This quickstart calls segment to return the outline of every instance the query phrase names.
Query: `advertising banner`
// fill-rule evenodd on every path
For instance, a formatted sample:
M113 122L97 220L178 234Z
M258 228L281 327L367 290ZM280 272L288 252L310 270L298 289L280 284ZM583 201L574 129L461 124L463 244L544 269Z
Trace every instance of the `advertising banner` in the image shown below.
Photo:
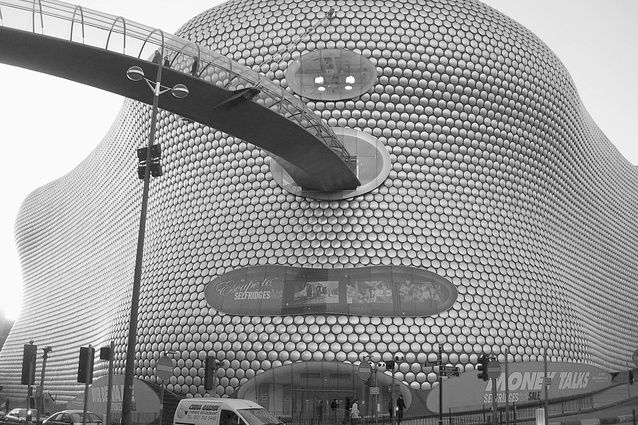
M136 378L134 379L133 398L133 410L138 414L144 414L157 415L159 411L159 397L145 382ZM92 412L102 415L106 414L107 410L108 384L108 377L104 376L94 381L89 389L87 404L87 409ZM112 412L121 414L124 389L124 375L113 375L112 400ZM84 403L84 392L81 395L70 401L67 405L68 409L75 409L82 410Z
M524 363L508 363L508 397L509 403L522 403L537 402L544 399L544 384L549 381L548 394L550 399L589 393L605 388L611 384L611 375L607 372L591 366L572 363L548 363L547 377L544 375L544 362L528 362ZM462 408L470 406L492 405L492 384L495 380L484 381L478 378L478 371L463 372L458 378L447 379L442 384L444 410ZM506 399L505 382L505 366L501 364L502 372L496 380L497 398L497 403L504 404ZM430 411L438 411L439 401L439 390L428 393L427 406Z
M206 403L206 400L202 400L203 403L187 405L188 406L181 405L177 407L175 414L175 419L185 423L209 423L213 424L216 423L219 413L220 405L218 404Z
M364 267L349 269L313 269L279 266L259 266L234 270L214 279L205 287L205 297L209 305L217 310L230 314L244 315L315 314L339 314L397 316L427 316L445 311L453 305L458 295L456 286L445 278L429 271L409 267L393 266Z

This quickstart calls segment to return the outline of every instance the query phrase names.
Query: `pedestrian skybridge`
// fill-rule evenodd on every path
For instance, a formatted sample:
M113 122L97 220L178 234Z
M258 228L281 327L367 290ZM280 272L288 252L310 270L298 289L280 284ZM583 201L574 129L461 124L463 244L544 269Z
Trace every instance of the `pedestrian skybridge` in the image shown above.
M56 76L109 91L148 104L153 104L154 92L145 84L136 83L127 78L127 70L133 66L140 67L149 79L161 74L161 84L169 88L182 83L188 88L188 96L179 99L172 96L159 96L159 107L186 118L217 129L267 150L301 188L317 191L352 190L360 185L355 169L356 159L350 155L330 127L294 96L259 73L195 43L125 19L54 0L0 0L0 62ZM156 51L160 51L161 61L152 61Z

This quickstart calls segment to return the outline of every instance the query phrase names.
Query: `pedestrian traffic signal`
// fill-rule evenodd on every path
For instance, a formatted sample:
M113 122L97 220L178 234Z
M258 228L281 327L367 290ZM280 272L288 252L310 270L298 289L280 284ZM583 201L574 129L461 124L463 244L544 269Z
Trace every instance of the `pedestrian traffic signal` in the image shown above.
M218 366L219 366L219 361L213 356L206 356L205 365L205 369L204 386L205 390L213 390L215 385L215 378Z
M629 384L634 384L634 377L633 370L629 370L628 375Z
M489 358L485 355L481 355L478 360L477 367L477 371L479 371L478 378L484 381L488 381L490 379L487 372L487 366L489 362Z
M394 360L390 360L385 362L386 366L386 370L388 370L393 371L395 366L395 362Z

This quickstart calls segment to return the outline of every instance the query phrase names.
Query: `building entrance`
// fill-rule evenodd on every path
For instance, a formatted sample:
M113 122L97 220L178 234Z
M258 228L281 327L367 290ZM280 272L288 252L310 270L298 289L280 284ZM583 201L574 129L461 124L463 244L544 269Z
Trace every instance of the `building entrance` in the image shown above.
M243 384L238 391L237 397L255 400L278 416L306 425L338 425L349 423L351 405L356 399L360 415L371 420L376 417L388 416L387 406L389 402L393 380L388 373L378 372L365 381L360 378L357 365L335 362L300 362L277 367L262 373ZM410 390L394 380L396 396L402 392L407 396Z
M354 394L350 391L325 390L309 388L293 388L292 393L292 409L291 414L296 423L299 420L306 423L325 425L338 425L343 423L347 423L348 415L348 410L354 398L358 398L359 394Z

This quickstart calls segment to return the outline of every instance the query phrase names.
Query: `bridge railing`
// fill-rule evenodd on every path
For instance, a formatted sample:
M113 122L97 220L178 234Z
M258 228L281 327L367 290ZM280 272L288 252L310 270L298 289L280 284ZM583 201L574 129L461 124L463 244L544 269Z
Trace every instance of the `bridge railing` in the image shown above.
M235 62L227 57L187 40L124 18L55 0L0 0L0 26L12 28L67 40L151 61L158 51L165 65L229 90L237 90L249 87L257 87L261 91L252 100L285 117L303 128L338 154L351 169L355 172L355 158L349 155L342 143L338 140L329 126L305 106L303 102L261 74Z

